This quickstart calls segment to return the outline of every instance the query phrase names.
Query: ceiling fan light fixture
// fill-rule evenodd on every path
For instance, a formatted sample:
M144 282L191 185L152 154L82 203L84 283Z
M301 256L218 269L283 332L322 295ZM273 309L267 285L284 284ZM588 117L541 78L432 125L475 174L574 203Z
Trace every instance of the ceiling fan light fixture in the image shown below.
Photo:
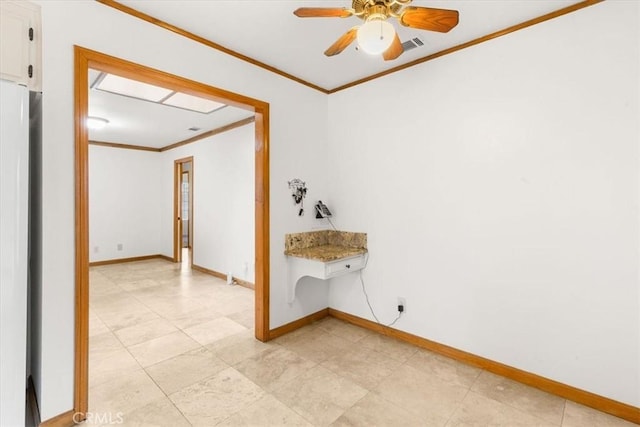
M381 54L387 50L391 45L395 37L395 30L392 24L383 19L370 19L358 29L357 36L358 44L366 53L374 55Z

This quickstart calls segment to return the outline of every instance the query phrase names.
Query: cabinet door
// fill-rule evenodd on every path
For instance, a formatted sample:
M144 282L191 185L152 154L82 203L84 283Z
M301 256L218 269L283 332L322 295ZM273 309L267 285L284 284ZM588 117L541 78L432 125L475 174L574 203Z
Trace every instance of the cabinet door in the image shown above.
M40 72L39 68L40 58L40 15L39 6L26 2L0 1L0 78L28 86L32 90L40 90ZM29 71L31 66L31 76Z

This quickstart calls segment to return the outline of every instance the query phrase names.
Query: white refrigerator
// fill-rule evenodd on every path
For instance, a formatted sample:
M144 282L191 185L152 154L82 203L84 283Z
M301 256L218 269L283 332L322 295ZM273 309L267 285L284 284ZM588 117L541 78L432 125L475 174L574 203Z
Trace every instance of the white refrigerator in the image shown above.
M29 175L29 138L30 128L29 105L30 91L25 87L9 81L0 80L0 426L22 426L25 422L25 400L27 380L27 334L28 274Z

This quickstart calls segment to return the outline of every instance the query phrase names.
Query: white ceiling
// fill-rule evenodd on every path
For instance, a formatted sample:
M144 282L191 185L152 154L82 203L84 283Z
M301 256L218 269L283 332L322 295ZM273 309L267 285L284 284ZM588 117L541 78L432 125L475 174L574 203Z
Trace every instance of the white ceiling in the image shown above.
M118 0L123 4L181 28L326 89L330 89L440 51L579 2L575 0L414 0L412 6L452 9L459 11L459 24L447 34L411 29L402 26L392 19L402 42L418 36L424 42L424 46L408 51L394 61L386 62L379 57L355 50L355 42L341 54L330 58L322 54L328 47L350 28L361 23L359 18L297 18L292 12L299 7L351 7L351 0L232 0Z
M350 28L361 23L359 18L297 18L292 12L299 7L351 7L351 0L119 0L120 3L197 35L328 90L432 54L580 2L575 0L413 0L413 6L459 10L459 24L447 34L412 29L401 26L392 18L402 42L418 36L425 45L406 52L396 60L385 62L380 56L371 56L355 49L356 42L336 57L326 57L322 52ZM208 115L165 106L90 89L89 114L110 120L109 125L101 131L91 130L89 136L91 140L160 148L252 116L252 113L229 106ZM99 73L91 71L89 81L93 82ZM197 133L187 129L193 126L201 128Z
M228 106L208 114L200 113L119 95L94 89L90 89L89 94L89 116L98 117L109 120L109 124L101 130L89 130L89 140L96 141L161 148L206 132L252 116L252 112ZM100 72L90 69L89 82L94 82ZM199 131L189 131L189 127L200 127Z

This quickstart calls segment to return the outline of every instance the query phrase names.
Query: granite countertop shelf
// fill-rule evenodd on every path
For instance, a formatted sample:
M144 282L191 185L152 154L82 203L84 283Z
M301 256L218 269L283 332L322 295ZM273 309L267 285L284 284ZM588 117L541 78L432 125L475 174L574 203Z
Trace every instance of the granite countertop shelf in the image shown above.
M285 237L285 255L324 262L328 262L363 254L367 252L367 237L366 233L358 233L328 230L288 234Z
M357 248L335 245L323 245L321 246L317 246L305 248L294 249L285 251L285 255L325 262L333 261L366 253L368 249L364 248Z
M322 280L326 280L361 270L366 266L367 240L367 233L358 233L328 230L288 234L285 237L285 249L284 253L288 256L287 261L288 266L287 273L287 301L290 305L294 301L298 282L302 277L314 277Z

